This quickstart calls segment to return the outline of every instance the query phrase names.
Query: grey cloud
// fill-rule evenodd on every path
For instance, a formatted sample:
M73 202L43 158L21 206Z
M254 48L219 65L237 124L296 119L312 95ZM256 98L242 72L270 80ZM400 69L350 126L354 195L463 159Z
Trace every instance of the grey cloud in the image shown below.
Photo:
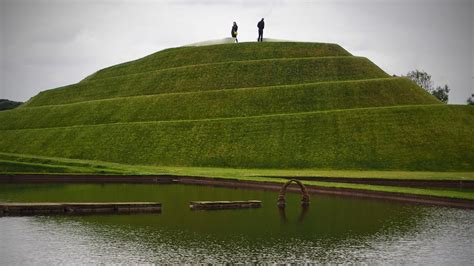
M290 40L338 43L356 55L366 56L391 74L403 74L415 68L421 68L431 73L440 86L447 82L452 88L451 103L465 103L473 83L474 44L472 0L409 0L297 1L213 1L160 1L140 0L136 1L22 0L0 0L0 56L0 98L6 97L15 100L26 100L42 90L62 86L76 82L100 68L138 58L162 49L208 40L227 37L232 21L238 21L241 41L256 41L255 23L263 16L267 22L265 34L269 37Z

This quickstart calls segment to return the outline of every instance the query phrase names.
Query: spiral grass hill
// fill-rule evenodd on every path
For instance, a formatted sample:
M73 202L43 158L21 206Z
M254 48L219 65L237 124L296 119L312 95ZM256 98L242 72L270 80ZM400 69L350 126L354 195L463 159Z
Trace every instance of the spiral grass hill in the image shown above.
M344 169L422 171L474 171L474 152L472 139L474 124L474 106L444 105L408 79L390 76L366 58L354 56L336 44L277 42L263 42L174 48L161 51L137 60L99 70L79 83L41 92L17 109L0 113L0 164L6 169L35 167L34 162L15 162L9 154L53 157L108 162L131 165L279 169ZM39 165L43 172L49 172L49 165Z

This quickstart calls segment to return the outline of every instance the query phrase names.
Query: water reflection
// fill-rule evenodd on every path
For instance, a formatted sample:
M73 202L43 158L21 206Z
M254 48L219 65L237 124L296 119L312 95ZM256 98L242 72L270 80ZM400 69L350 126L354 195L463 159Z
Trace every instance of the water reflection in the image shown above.
M384 201L317 195L313 196L311 205L306 209L300 208L300 194L287 193L287 208L282 212L275 205L276 192L256 191L175 185L128 185L113 184L104 186L96 185L24 186L0 186L0 200L23 201L114 201L119 196L122 201L158 201L163 203L163 212L158 214L108 215L78 216L12 217L0 218L0 265L35 264L80 264L123 263L129 264L146 263L303 263L345 263L352 262L386 264L468 264L473 260L474 216L473 211L415 206ZM188 207L189 200L234 200L259 199L264 203L262 209L242 210L225 210L217 212L191 212Z
M299 209L301 210L297 221L301 224L307 215L309 210L309 205L304 205ZM284 208L278 207L279 214L281 222L284 223L288 223L288 219L286 213L286 208Z

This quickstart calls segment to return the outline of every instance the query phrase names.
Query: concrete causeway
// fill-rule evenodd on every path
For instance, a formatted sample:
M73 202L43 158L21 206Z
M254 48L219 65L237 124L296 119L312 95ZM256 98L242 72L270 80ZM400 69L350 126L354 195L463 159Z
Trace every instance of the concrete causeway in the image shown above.
M151 202L111 202L109 203L0 203L0 216L24 216L39 215L60 214L64 214L68 215L73 214L97 214L120 213L160 213L162 208L161 203Z
M190 202L190 209L193 210L210 210L231 209L255 208L260 208L261 206L261 201L257 200L249 200L245 201L194 201Z

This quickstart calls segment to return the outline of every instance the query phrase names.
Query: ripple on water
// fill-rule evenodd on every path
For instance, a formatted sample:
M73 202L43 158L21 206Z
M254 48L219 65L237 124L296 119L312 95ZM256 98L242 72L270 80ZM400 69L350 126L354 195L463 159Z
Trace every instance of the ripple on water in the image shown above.
M77 200L86 191L96 196L96 200L106 200L128 192L127 200L146 200L163 202L165 207L162 214L155 215L9 217L0 218L0 265L62 264L139 263L274 263L305 263L309 262L326 263L347 263L352 262L386 264L461 265L471 265L474 258L474 211L447 208L427 207L372 200L324 196L315 196L308 212L303 215L298 207L299 195L288 194L288 207L283 216L275 207L275 193L199 187L171 186L64 186L51 188L46 194L35 188L21 188L15 196L10 188L3 196L20 198L26 193L36 200L42 200L42 193L55 200L66 200L77 191ZM202 198L214 200L230 199L263 199L262 209L215 212L191 212L186 208L188 201ZM63 197L51 193L62 189L67 192ZM154 195L152 199L142 195Z

